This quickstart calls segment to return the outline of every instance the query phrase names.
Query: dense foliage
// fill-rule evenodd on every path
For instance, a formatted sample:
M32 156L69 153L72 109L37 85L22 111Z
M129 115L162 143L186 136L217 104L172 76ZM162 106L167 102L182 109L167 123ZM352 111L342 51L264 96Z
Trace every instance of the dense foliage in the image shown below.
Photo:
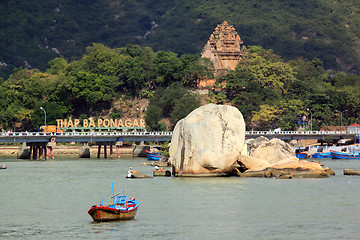
M20 131L28 130L33 131L44 123L44 113L41 107L46 110L47 124L55 124L57 118L80 118L108 116L116 118L122 116L124 109L114 108L114 103L126 99L149 99L150 103L147 107L144 117L149 130L163 130L172 129L176 122L204 103L209 102L235 105L244 115L248 130L265 130L279 128L286 130L295 130L301 126L309 128L310 119L312 119L312 129L317 130L324 125L347 125L358 121L360 110L360 77L349 73L330 71L325 71L322 60L315 58L309 61L302 58L286 61L272 51L258 46L249 46L248 51L235 70L218 79L218 90L211 90L208 96L202 97L189 90L194 89L196 78L213 78L211 62L196 55L185 54L181 56L169 51L154 52L152 48L133 45L113 49L104 45L95 43L87 48L86 52L80 60L69 62L62 58L55 58L49 62L49 68L45 70L17 68L0 86L0 122L4 129Z
M344 1L310 0L297 1L291 0L222 1L218 0L211 1L205 0L144 0L140 1L134 0L117 1L113 0L36 0L30 1L20 0L0 1L0 76L6 80L14 67L37 68L43 71L47 68L47 63L55 57L63 57L69 62L81 58L87 46L94 42L98 42L113 48L117 48L130 44L149 46L156 51L169 51L181 54L199 54L216 25L226 20L235 27L246 45L260 45L275 52L287 61L300 57L311 59L316 57L322 61L324 69L341 70L359 74L359 60L360 2L353 0ZM137 75L137 81L141 81L142 75ZM145 66L133 66L137 69Z
M149 129L160 130L167 130L167 127L165 123L160 121L163 119L169 118L172 126L179 120L186 117L190 112L199 107L201 104L199 96L188 91L181 85L173 85L166 89L161 88L156 91L154 95L151 99L151 103L148 107L146 118L146 122L149 128Z
M358 121L360 109L360 77L352 74L345 74L341 72L326 72L321 61L315 57L312 61L306 61L302 59L293 60L289 62L285 62L277 55L270 50L265 50L258 46L254 46L249 48L248 54L235 70L220 79L226 84L226 96L244 115L246 120L248 129L261 130L275 129L279 127L286 130L294 130L301 126L298 124L304 116L307 118L306 122L301 124L311 124L311 118L313 119L312 123L313 129L318 130L323 125L330 125L351 124Z
M46 108L48 124L56 124L56 118L77 117L97 117L104 109L111 109L113 102L124 96L128 98L158 96L153 93L157 89L163 89L176 83L185 86L193 84L193 77L212 77L212 72L199 56L187 54L179 57L175 53L161 51L155 52L150 48L131 45L121 48L112 49L101 44L94 44L87 48L87 52L82 59L69 63L61 58L55 58L49 62L50 67L44 72L19 68L5 81L0 86L0 95L2 99L0 106L0 121L4 128L13 129L15 123L19 123L20 130L31 130L43 124L43 113L40 107ZM174 108L174 113L170 116L172 121L184 116L183 112L178 109L176 102L188 94L186 90L182 90L182 95L177 95L178 99L172 99L172 107L167 110ZM171 98L168 93L163 96Z

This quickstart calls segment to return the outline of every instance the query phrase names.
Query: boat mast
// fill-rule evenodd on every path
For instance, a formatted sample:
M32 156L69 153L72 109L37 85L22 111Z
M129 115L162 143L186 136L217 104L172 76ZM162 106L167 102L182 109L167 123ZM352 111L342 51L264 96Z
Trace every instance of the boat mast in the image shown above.
M113 200L113 205L115 205L115 198L114 189L114 185L112 181L112 186Z

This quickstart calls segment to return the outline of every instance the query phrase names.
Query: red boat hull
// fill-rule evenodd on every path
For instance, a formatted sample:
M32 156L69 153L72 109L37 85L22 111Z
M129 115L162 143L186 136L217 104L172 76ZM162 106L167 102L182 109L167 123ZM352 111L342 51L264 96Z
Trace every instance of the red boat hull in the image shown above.
M101 222L106 221L125 220L129 220L134 219L135 216L138 208L138 207L139 206L134 204L133 206L129 205L128 208L122 209L117 209L113 207L105 206L98 206L96 205L91 207L91 208L88 212L88 214L92 217L94 221Z

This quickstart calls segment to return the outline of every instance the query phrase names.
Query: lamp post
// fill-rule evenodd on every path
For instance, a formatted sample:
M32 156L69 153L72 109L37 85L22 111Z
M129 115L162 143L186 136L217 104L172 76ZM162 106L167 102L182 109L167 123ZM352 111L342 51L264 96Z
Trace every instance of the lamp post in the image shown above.
M311 132L312 130L312 113L310 109L308 108L307 107L307 111L309 111L311 115Z
M44 131L46 131L46 112L44 108L42 107L39 108L44 111L45 121L45 127Z
M342 120L343 112L338 110L335 110L335 112L340 112L341 119L339 120L341 120L341 124L340 131L342 131ZM345 112L348 110L343 111Z

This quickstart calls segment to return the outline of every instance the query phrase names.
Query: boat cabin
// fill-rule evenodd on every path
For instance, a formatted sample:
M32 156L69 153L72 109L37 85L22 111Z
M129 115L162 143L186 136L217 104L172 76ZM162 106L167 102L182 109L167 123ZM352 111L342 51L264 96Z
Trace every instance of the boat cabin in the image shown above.
M116 196L114 202L115 205L125 205L126 203L126 199L127 197L123 195L121 196Z

